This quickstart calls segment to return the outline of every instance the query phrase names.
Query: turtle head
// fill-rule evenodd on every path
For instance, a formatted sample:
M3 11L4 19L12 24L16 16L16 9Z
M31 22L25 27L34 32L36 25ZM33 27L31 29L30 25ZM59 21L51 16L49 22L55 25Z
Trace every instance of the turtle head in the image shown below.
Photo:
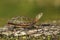
M35 18L34 21L36 24L37 20L38 22L39 20L43 15L43 13L39 13Z

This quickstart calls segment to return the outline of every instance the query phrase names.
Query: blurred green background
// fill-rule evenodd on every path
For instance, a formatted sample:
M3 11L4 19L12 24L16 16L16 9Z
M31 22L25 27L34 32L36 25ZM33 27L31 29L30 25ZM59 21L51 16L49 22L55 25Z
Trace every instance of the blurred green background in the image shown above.
M55 20L59 20L60 18L60 0L0 0L0 26L6 25L4 24L7 23L8 19L12 18L10 17L19 16L25 16L34 18L38 13L43 12L44 14L40 21L42 22L43 21Z

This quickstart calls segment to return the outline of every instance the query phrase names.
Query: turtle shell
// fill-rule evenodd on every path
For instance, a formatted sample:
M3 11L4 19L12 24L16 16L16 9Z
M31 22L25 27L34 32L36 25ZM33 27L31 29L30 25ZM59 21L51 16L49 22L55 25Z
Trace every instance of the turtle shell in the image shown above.
M19 17L13 17L10 21L9 19L8 24L13 25L20 26L18 27L23 26L28 26L32 24L33 20L34 19L22 16L17 16Z

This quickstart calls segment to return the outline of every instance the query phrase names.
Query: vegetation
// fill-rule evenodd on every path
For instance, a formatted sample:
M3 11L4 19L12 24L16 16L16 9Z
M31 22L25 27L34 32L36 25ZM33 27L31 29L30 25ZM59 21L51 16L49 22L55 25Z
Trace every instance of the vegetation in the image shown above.
M60 19L60 8L59 5L58 5L59 3L58 4L59 0L57 0L57 2L55 2L54 0L52 1L52 0L49 1L47 0L44 1L44 0L0 0L0 26L2 26L5 25L5 23L7 23L8 19L10 19L11 17L13 17L13 16L27 16L27 17L33 17L34 18L38 13L43 12L44 14L40 21L54 20L55 19L57 20ZM57 4L55 5L55 4ZM57 6L56 5L57 5Z

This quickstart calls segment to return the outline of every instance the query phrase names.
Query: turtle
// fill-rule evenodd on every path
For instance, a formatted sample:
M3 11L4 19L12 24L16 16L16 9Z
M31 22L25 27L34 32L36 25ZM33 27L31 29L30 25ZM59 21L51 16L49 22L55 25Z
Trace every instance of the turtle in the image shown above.
M39 13L35 18L30 18L22 16L13 17L12 19L8 21L7 25L13 25L12 27L25 28L29 28L34 27L34 26L39 20L43 15L43 13ZM9 27L11 26L7 26Z

